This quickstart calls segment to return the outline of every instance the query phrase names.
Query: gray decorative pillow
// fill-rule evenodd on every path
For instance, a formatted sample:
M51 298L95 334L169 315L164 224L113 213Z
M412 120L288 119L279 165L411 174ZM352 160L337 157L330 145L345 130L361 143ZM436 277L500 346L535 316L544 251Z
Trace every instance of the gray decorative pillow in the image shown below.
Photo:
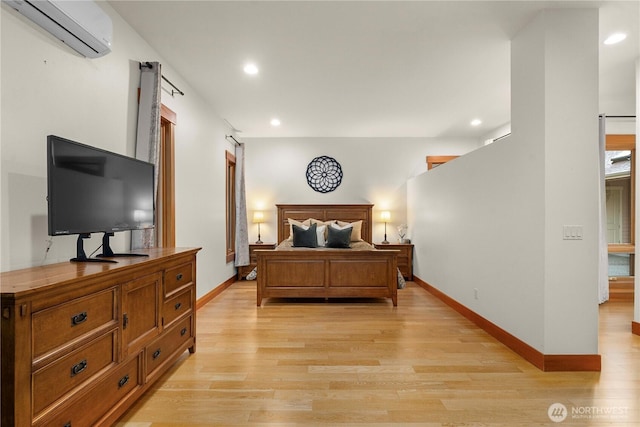
M293 247L306 247L313 248L317 247L317 231L316 233L317 224L312 224L307 230L294 224L292 225L293 233Z
M326 247L333 248L350 248L351 234L353 229L352 227L348 227L341 229L336 228L332 226L328 226L328 233Z

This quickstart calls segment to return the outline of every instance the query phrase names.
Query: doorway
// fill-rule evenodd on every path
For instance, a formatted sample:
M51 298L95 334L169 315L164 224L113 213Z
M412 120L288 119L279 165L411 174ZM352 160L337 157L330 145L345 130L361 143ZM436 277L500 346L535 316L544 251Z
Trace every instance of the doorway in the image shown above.
M635 135L606 135L605 169L606 209L607 223L608 263L609 290L610 300L622 300L633 301L635 276L634 268L635 258Z

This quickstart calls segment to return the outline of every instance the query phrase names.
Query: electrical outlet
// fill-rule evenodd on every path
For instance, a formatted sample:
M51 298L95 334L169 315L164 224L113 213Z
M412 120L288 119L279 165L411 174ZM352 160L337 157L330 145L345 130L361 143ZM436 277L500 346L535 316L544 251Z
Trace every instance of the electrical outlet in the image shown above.
M474 297L477 301L479 298L479 290L478 288L474 288Z

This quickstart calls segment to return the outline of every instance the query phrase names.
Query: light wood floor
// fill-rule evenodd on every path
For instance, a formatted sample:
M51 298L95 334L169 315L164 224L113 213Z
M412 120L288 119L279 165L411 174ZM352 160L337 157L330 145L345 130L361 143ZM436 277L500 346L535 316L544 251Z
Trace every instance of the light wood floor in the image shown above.
M322 302L268 300L262 308L255 307L255 282L238 282L197 312L197 353L183 357L144 397L121 418L119 426L308 426L312 425L367 426L492 426L593 425L640 426L640 337L631 335L632 303L607 303L601 306L600 352L602 356L602 372L566 373L541 372L412 282L399 293L398 308L385 300ZM547 409L557 402L567 407L568 417L561 423L551 422Z

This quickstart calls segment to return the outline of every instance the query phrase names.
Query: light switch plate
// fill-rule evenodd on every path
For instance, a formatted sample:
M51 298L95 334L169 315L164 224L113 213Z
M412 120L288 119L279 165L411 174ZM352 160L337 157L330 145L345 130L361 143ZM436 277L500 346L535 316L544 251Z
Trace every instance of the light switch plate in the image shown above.
M583 240L583 225L563 225L563 240Z

